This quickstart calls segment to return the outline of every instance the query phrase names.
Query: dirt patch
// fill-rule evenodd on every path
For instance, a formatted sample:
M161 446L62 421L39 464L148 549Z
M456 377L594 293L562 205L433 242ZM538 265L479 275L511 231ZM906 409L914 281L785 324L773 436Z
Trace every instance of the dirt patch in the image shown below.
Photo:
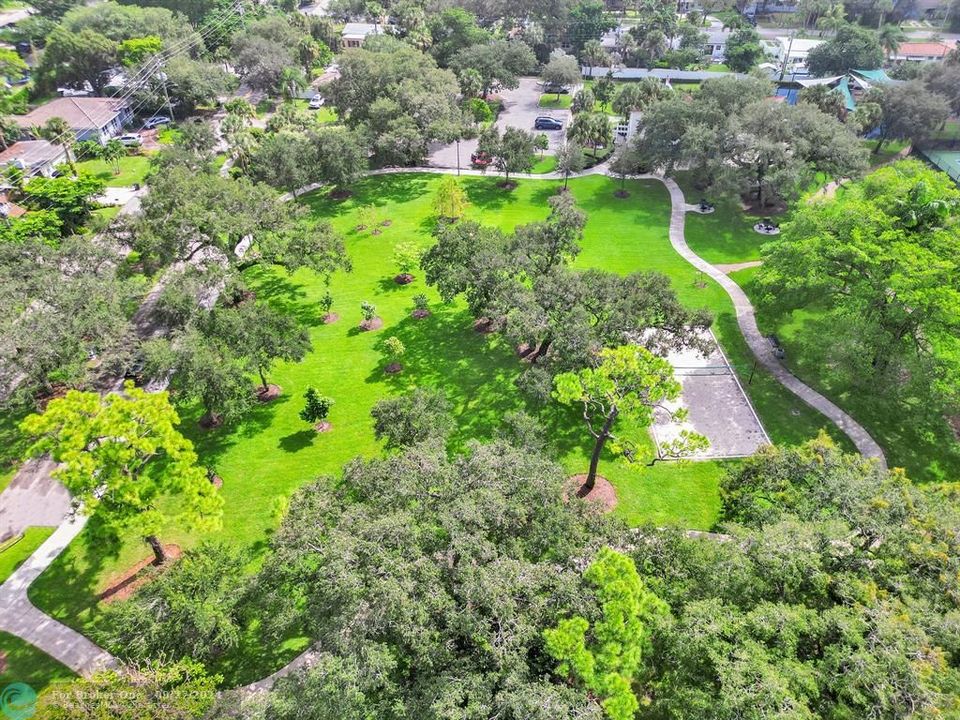
M141 587L154 579L163 568L168 566L182 555L181 548L174 543L162 546L168 558L166 563L160 567L153 565L154 558L152 554L138 562L131 567L111 577L109 586L97 596L100 601L110 603L128 599Z
M48 391L42 391L35 396L35 403L39 411L44 411L51 400L65 397L70 388L62 384L54 384Z
M280 386L273 384L268 384L267 388L263 388L262 386L257 387L256 391L257 399L261 402L269 402L279 397L282 393L282 389Z
M409 273L402 273L394 276L394 281L398 284L402 285L406 285L411 283L415 280L415 276Z
M213 474L208 476L209 482L217 489L221 489L223 485L223 481L221 477L217 474Z
M392 220L390 219L385 219L380 222L381 227L388 227L392 225Z
M762 206L758 205L756 198L743 198L741 205L743 211L747 214L755 216L771 216L783 214L787 209L787 204L778 199L775 203Z
M6 652L0 650L0 674L4 674L8 672L9 665Z
M329 193L329 198L336 200L344 200L349 198L354 194L351 190L344 188L336 188Z
M481 317L474 322L474 330L479 333L484 334L489 334L495 332L495 328L492 319L485 317Z
M431 315L430 311L426 309L416 309L412 311L411 316L416 319L422 319L427 317Z
M508 191L513 190L517 187L517 182L511 180L507 181L501 181L496 185L500 188Z
M382 318L378 317L374 317L373 319L367 320L362 321L359 326L361 330L368 331L372 331L377 330L383 327L383 322Z
M629 197L630 193L625 190L618 190L614 192L614 196L620 199L624 199Z
M315 424L313 429L318 433L324 433L332 430L332 424L326 421L322 421Z
M595 506L601 512L611 512L616 506L618 502L615 489L609 481L602 476L597 475L593 489L588 494L584 490L584 484L587 478L587 474L578 474L569 478L564 490L564 497L568 498L573 495L582 499Z
M397 374L403 371L403 365L399 363L394 362L389 364L385 368L385 372L388 374Z
M371 231L371 235L375 236L379 236L382 232L379 228L376 228Z
M337 313L333 312L328 312L330 313L325 314L323 318L323 324L332 324L338 321L340 317Z

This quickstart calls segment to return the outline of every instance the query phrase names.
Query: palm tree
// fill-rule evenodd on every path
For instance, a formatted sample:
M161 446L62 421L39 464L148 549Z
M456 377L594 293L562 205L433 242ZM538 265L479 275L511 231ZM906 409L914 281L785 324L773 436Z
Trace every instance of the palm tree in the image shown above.
M599 40L591 39L586 42L581 53L581 59L589 68L589 74L592 78L592 68L605 66L609 59L608 54L601 44Z
M894 0L876 0L875 5L875 9L879 11L878 29L883 28L885 16L894 9Z
M844 7L841 2L834 5L817 20L816 24L817 28L821 30L821 37L824 31L830 31L835 32L847 24Z
M908 38L900 26L895 24L885 24L878 30L878 40L888 60L895 55L900 45Z
M71 151L72 147L76 141L76 137L70 126L66 120L60 117L52 117L40 128L36 130L36 134L53 144L63 148L67 161L73 175L77 175L77 171Z
M291 100L295 98L299 92L305 88L307 84L303 73L299 68L293 67L285 67L281 73L279 81L281 95L286 100Z

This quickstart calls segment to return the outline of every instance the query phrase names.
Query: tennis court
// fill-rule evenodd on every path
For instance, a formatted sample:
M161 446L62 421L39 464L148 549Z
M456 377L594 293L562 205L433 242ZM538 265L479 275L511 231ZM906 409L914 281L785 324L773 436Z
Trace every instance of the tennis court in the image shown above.
M687 409L687 419L681 423L671 420L669 412L656 411L652 433L658 448L678 437L683 430L699 432L709 440L709 447L693 456L694 459L714 459L743 457L751 455L770 441L740 382L712 333L708 331L707 338L711 348L706 357L691 349L670 353L668 357L682 386L682 394L678 400L667 405L671 412L679 408Z

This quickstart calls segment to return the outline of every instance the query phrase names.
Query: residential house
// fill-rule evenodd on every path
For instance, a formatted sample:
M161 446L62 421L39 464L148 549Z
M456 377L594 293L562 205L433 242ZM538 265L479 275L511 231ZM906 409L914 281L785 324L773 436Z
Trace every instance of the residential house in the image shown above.
M45 140L26 140L17 142L10 146L0 154L0 167L14 166L30 175L42 175L51 178L55 173L55 167L68 161L64 149Z
M942 41L929 41L927 42L905 42L900 44L897 50L890 59L895 62L937 62L942 61L955 49L955 44Z
M703 53L705 57L709 57L711 61L719 63L725 59L726 44L732 32L728 29L725 30L716 26L712 26L707 32L707 39L703 47Z
M375 35L384 34L384 26L379 24L363 23L358 23L352 22L346 24L341 34L341 49L361 47L368 36Z
M809 39L780 36L776 38L776 43L773 50L780 67L786 74L797 75L805 75L809 72L806 65L807 58L811 50L825 42L821 39Z
M49 120L55 117L64 119L74 133L78 141L91 140L104 143L122 132L123 127L133 121L133 114L128 103L117 99L96 97L64 97L47 102L25 115L12 117L25 135L30 135L36 128L41 127Z

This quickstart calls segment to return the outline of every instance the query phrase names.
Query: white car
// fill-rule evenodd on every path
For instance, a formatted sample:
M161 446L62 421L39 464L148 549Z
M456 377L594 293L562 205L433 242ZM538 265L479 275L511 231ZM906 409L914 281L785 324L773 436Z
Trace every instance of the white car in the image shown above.
M308 107L311 109L319 109L323 106L325 102L325 98L318 94L314 96L309 100Z
M142 145L142 139L138 133L129 133L121 136L117 139L125 146L132 147Z

